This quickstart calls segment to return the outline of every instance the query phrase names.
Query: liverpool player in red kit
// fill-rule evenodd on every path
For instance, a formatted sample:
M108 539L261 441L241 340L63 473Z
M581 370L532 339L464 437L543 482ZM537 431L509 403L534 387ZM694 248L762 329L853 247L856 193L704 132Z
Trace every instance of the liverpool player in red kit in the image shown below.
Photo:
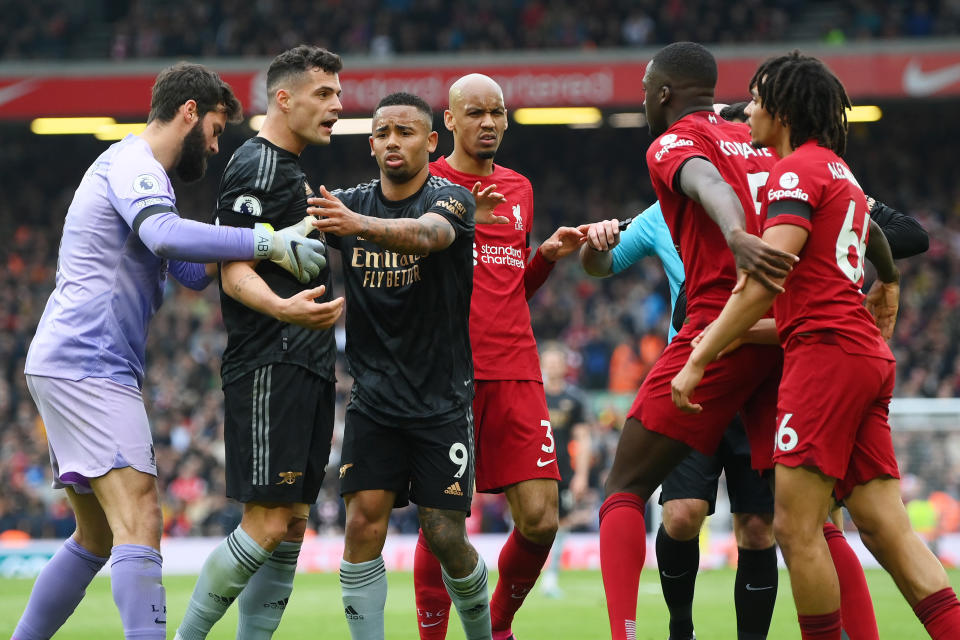
M863 306L862 283L869 219L866 197L842 158L846 142L846 109L851 106L841 83L819 60L795 52L763 63L750 82L754 98L747 110L754 144L773 147L781 157L761 192L764 239L774 246L801 256L779 297L750 279L730 300L671 385L677 406L688 411L706 410L711 400L696 393L696 404L690 399L703 372L721 350L755 322L773 304L777 332L784 349L784 369L780 387L773 459L776 477L774 530L789 569L803 639L841 640L840 587L821 529L834 493L844 500L865 544L891 576L933 639L960 638L960 604L935 556L913 532L900 496L899 475L886 414L894 386L895 361L868 311Z
M600 510L600 550L602 571L613 640L635 639L638 584L646 553L644 511L645 503L674 466L693 449L711 456L736 412L741 412L751 443L775 417L775 390L781 362L780 348L769 345L746 345L711 366L706 375L711 408L698 416L681 413L671 402L669 381L681 369L691 350L690 341L716 316L738 281L738 268L776 287L769 279L785 277L795 260L793 255L771 249L758 238L758 209L753 198L777 158L769 151L753 149L746 125L729 123L714 114L713 96L718 70L712 54L698 43L674 43L654 55L643 78L647 119L655 139L647 151L648 169L666 221L686 269L687 321L647 376L629 412L606 485L607 498ZM591 247L606 250L608 239L595 237L599 225L592 225L588 233ZM753 374L751 380L743 380L745 372Z
M474 411L477 491L506 493L515 527L499 557L499 580L490 604L493 640L512 638L512 618L534 585L549 554L558 526L558 481L560 477L527 301L547 278L555 261L579 249L583 235L578 230L563 226L541 245L530 261L529 235L533 224L533 192L529 181L522 175L493 162L508 122L500 86L487 76L472 73L457 80L449 90L449 108L444 114L445 125L454 135L454 151L430 164L431 173L474 190L495 186L504 199L496 210L509 218L508 224L477 226L474 247L474 287L471 301L470 334L475 373ZM423 640L445 638L450 601L442 583L439 565L421 535L416 552L414 573L419 633Z

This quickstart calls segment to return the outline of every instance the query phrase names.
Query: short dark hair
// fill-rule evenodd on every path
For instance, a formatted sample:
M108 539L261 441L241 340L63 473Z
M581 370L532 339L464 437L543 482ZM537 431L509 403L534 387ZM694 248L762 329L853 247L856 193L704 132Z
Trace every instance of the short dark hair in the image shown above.
M168 122L174 118L180 106L191 99L196 101L198 116L202 118L205 114L222 106L226 112L228 121L232 123L239 122L242 118L242 106L229 85L223 81L217 73L202 65L185 62L179 62L159 73L152 88L151 107L147 122L157 121Z
M374 112L379 111L381 108L391 106L411 106L426 115L432 128L433 118L433 113L429 104L422 97L406 92L394 92L382 98L377 105Z
M668 45L658 52L652 59L655 66L655 71L670 79L692 81L701 86L715 87L718 76L717 64L715 58L704 46L694 42L679 42Z
M273 93L278 83L292 76L302 74L313 69L318 68L329 74L339 73L343 66L340 56L322 47L303 44L278 54L273 60L268 68L266 83L268 93Z
M840 80L817 58L804 55L795 50L788 54L769 59L759 67L750 82L750 88L756 88L762 107L774 118L790 126L790 145L795 148L812 139L841 156L845 151L848 125L846 112L852 105Z
M746 122L747 118L745 110L749 102L745 101L730 104L722 108L719 113L720 117L728 121Z

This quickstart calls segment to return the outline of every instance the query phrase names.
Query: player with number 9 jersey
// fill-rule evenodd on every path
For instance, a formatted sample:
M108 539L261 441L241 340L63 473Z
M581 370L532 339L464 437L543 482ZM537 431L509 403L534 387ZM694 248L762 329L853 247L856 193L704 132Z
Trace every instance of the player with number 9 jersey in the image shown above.
M763 211L764 229L786 224L801 227L809 232L797 265L785 283L785 291L774 300L774 312L780 341L785 349L783 378L779 390L777 433L773 461L788 466L814 466L827 475L839 479L836 490L841 499L857 485L879 477L900 477L887 421L887 409L894 388L895 360L868 310L864 309L862 287L869 217L865 195L848 167L834 152L810 140L775 165L764 192Z

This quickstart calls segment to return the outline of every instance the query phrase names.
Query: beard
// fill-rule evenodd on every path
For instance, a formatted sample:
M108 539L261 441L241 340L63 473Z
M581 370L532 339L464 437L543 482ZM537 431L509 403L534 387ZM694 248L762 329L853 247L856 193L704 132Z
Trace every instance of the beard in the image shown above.
M201 124L202 120L197 122L183 140L180 156L174 170L178 177L185 182L193 182L202 178L206 170L207 160L207 154L203 130Z
M483 150L476 153L477 158L484 160L491 159L495 158L496 150Z

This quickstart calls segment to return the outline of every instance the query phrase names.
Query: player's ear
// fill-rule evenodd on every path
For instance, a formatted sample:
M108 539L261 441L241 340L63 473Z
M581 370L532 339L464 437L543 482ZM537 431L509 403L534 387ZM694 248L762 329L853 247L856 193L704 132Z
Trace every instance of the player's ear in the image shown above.
M375 156L374 143L374 138L375 137L371 136L368 138L371 150L370 154L371 156Z
M508 129L509 125L509 115L508 111L505 107L504 110L504 130Z
M445 128L449 131L453 132L455 124L454 116L451 110L447 108L444 112L443 116Z
M427 140L428 150L431 154L436 150L438 142L438 131L431 131Z
M660 104L665 105L669 102L672 96L672 91L670 85L663 85L659 90L658 95Z
M190 99L181 105L179 110L183 118L188 124L193 125L199 117L198 114L197 105L196 100Z
M287 112L289 109L289 103L290 95L288 91L284 89L278 89L276 92L274 97L278 105L282 111Z

